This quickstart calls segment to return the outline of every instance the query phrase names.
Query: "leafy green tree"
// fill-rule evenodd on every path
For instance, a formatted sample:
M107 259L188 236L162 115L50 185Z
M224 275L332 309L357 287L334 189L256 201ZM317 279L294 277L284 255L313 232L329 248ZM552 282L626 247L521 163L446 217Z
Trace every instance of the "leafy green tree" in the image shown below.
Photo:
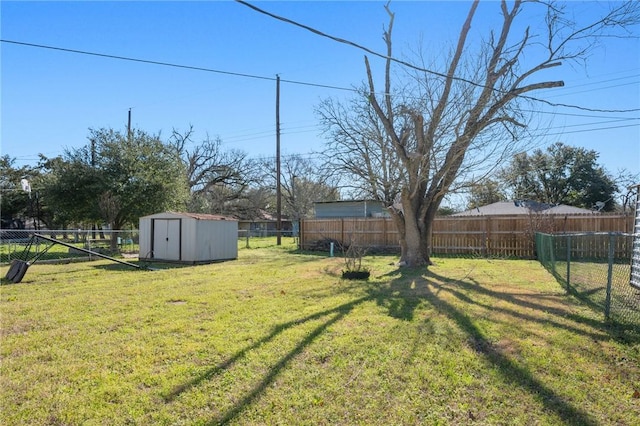
M467 208L472 209L486 205L506 200L507 198L501 188L500 182L493 179L487 179L485 180L471 185L469 202Z
M525 199L550 204L565 204L585 208L596 208L606 211L612 211L615 207L614 195L617 191L617 187L613 180L601 166L597 164L598 152L579 147L573 147L560 143L555 143L547 148L546 152L539 149L530 154L522 153L515 156L508 167L501 172L501 178L512 191L515 199Z
M43 200L52 211L46 226L63 229L72 224L76 225L96 223L101 220L95 197L101 190L101 181L99 171L91 166L90 160L86 159L91 156L81 149L73 152L67 152L65 157L41 158L40 166L43 172Z
M34 204L35 193L30 194L23 190L21 183L22 179L27 179L32 185L34 177L37 177L38 172L29 166L15 167L15 159L5 155L0 158L0 189L1 193L0 202L0 210L2 213L2 228L16 227L24 219L35 215Z
M43 164L49 173L43 185L47 203L68 220L76 223L103 221L109 224L112 229L120 229L127 224L136 224L139 217L165 210L183 208L188 197L188 190L184 166L175 150L157 137L136 129L129 135L110 129L90 130L89 138L90 144L81 148L67 151L63 158L48 160Z
M458 210L453 207L449 206L440 206L436 215L442 217L449 216L458 212Z

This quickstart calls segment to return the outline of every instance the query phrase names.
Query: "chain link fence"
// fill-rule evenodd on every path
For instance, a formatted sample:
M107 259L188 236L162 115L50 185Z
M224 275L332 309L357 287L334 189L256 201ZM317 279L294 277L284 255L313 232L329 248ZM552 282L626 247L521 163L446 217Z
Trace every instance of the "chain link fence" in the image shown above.
M139 230L46 230L0 229L0 264L8 264L14 259L26 261L39 254L37 262L77 260L91 258L87 253L60 245L52 245L48 242L35 239L34 243L30 244L31 236L36 233L85 249L110 256L131 257L137 257L139 253ZM277 230L238 230L238 243L241 248L255 248L276 245ZM297 231L286 230L280 231L282 244L288 246L300 244Z
M631 285L631 262L633 247L633 235L622 233L597 233L563 234L555 235L536 233L537 258L559 281L566 288L567 292L574 295L593 308L603 313L606 320L625 326L640 332L640 289Z
M27 230L1 229L0 234L0 263L4 264L16 259L27 261L36 255L42 253L38 261L70 260L90 257L84 252L60 245L52 245L45 241L37 240L30 245L31 237L35 233L67 243L77 247L108 255L137 256L139 249L138 230Z

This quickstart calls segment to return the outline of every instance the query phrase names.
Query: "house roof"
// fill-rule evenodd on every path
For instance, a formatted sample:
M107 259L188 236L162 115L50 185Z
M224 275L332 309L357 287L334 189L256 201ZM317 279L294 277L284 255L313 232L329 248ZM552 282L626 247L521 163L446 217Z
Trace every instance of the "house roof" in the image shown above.
M545 213L552 214L599 214L600 212L595 211L582 208L566 205L557 205L545 211Z
M498 202L454 214L451 216L481 216L514 215L528 215L532 211L548 214L593 214L593 211L581 208L565 205L560 205L554 206L542 203L522 202Z

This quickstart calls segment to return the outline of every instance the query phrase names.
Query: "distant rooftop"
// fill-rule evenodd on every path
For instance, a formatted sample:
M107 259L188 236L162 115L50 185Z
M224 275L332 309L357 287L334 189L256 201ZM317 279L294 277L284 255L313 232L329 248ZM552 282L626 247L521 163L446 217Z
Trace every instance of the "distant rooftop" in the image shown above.
M532 212L536 212L548 214L592 214L597 213L591 210L565 205L553 205L528 201L514 201L508 202L498 202L454 214L451 216L487 216L510 215L527 215Z

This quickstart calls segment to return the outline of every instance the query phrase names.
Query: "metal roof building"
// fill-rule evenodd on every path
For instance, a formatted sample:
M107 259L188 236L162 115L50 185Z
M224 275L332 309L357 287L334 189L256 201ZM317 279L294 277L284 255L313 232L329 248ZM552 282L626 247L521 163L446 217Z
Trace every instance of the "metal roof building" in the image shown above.
M238 220L221 216L191 213L163 212L139 218L140 246L139 259L144 260L164 261L195 264L234 259L238 257Z

